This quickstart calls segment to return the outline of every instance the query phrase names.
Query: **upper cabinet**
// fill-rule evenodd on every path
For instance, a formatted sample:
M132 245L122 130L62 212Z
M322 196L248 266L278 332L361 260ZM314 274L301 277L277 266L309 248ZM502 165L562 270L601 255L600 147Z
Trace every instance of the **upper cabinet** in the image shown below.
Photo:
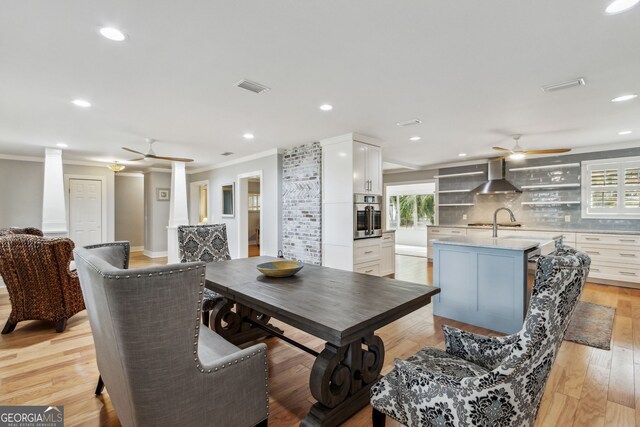
M353 142L353 189L355 194L371 194L382 195L382 166L381 151L380 147L355 141Z

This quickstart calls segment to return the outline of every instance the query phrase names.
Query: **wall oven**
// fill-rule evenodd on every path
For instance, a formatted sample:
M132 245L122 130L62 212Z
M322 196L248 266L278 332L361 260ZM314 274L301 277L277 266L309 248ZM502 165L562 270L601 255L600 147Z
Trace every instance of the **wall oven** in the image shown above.
M354 197L354 239L361 239L366 238L381 237L382 233L382 229L381 196L375 195L356 194Z

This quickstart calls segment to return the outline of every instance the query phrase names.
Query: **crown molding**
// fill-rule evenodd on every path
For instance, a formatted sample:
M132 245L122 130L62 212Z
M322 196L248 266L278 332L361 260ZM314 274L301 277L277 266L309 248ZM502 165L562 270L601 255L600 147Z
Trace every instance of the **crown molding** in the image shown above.
M6 154L0 154L0 159L9 160L20 161L37 162L44 163L45 159L44 157L30 156L21 156ZM106 163L72 160L67 160L63 159L63 164L72 165L82 166L101 167L107 167Z

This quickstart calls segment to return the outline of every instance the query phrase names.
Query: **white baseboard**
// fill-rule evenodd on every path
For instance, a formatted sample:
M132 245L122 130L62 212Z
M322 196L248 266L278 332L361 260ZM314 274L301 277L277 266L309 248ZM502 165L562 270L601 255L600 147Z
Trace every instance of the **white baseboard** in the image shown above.
M144 250L144 246L131 246L130 248L130 252L143 252Z
M167 257L167 251L165 251L155 252L144 249L143 251L143 255L144 255L151 258L158 258Z

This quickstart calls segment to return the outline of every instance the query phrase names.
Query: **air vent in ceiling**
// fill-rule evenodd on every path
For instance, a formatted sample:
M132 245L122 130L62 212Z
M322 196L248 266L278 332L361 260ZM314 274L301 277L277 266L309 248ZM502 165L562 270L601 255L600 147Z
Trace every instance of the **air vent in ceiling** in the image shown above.
M235 153L231 152L224 152L220 154L223 156L229 156Z
M560 83L545 86L541 87L544 92L553 92L561 90L567 89L578 86L583 86L587 84L584 78L578 78L573 80L567 81Z
M400 122L397 122L397 126L401 127L405 127L415 125L421 124L423 122L419 119L415 118L412 119Z
M255 82L245 79L242 80L235 84L235 86L242 88L255 93L258 94L265 92L270 90L270 88L259 83Z

